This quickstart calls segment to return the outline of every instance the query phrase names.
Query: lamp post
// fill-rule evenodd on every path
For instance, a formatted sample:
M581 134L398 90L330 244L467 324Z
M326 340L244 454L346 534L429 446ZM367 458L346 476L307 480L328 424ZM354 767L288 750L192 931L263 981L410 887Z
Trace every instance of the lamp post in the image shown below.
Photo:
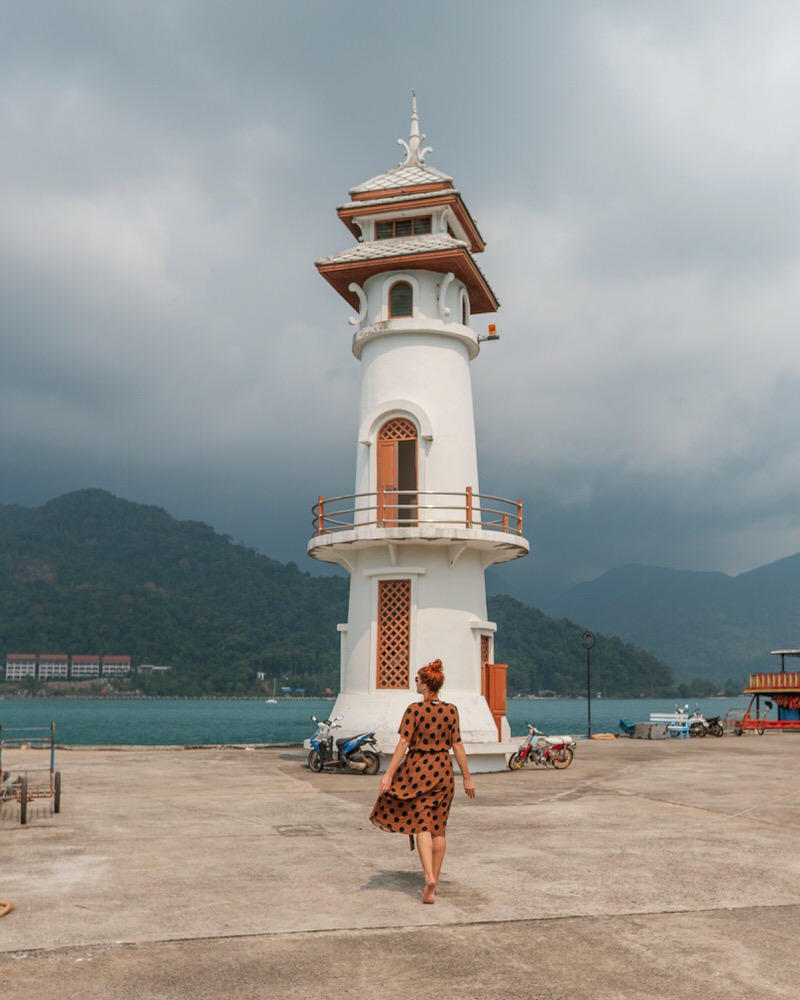
M581 645L586 649L587 679L587 736L591 739L591 695L590 662L590 650L594 647L596 640L595 636L591 631L587 630L582 634L581 641Z

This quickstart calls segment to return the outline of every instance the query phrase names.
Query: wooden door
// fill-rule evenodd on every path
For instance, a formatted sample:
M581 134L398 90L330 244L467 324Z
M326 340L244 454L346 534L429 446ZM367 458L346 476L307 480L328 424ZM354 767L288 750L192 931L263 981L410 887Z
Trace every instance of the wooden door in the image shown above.
M407 418L393 418L385 423L380 429L377 442L376 471L377 501L377 523L381 527L411 526L417 523L417 438L415 425Z
M501 721L506 711L506 681L507 665L496 663L483 663L482 692L488 704L497 727L499 741L502 737L502 730Z

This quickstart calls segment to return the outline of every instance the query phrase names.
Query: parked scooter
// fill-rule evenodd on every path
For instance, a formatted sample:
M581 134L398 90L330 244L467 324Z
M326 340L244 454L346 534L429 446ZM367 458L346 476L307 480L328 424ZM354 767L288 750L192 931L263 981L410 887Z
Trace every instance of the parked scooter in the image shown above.
M520 768L529 761L533 761L537 765L550 766L557 769L563 769L569 766L573 760L575 740L568 736L553 738L547 736L529 723L526 723L529 731L526 739L516 752L511 755L508 764L509 769L516 770Z
M724 730L722 725L720 716L708 717L703 716L696 705L692 713L688 718L689 730L690 737L702 737L709 735L721 738L724 734Z
M333 730L342 728L339 723L343 716L336 716L334 720L319 720L312 714L311 719L317 726L317 730L310 740L311 749L308 758L308 767L316 773L326 770L332 771L337 770L360 772L369 775L376 775L380 769L380 758L376 748L375 732L367 732L348 738L339 738L334 742Z
M690 737L705 737L709 729L709 723L704 716L700 713L696 705L692 712L685 721L688 723Z

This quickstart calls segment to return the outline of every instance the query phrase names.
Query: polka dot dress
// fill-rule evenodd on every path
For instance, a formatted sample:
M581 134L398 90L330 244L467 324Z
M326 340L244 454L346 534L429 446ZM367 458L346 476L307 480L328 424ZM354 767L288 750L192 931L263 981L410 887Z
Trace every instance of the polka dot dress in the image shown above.
M437 700L408 705L399 728L399 734L409 742L409 748L394 774L391 789L378 797L369 818L375 825L388 832L407 834L429 831L435 836L444 834L454 791L454 775L449 749L453 744L461 742L458 713L456 706Z

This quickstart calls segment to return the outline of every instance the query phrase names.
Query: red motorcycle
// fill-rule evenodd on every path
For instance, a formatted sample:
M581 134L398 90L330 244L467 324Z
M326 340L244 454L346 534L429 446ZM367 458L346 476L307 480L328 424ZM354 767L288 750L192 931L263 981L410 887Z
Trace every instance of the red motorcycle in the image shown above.
M573 761L575 740L570 736L558 737L548 737L529 723L526 723L529 731L528 736L518 750L511 755L508 764L509 769L514 770L520 769L523 765L531 761L538 765L550 766L557 769L563 769L569 766Z

